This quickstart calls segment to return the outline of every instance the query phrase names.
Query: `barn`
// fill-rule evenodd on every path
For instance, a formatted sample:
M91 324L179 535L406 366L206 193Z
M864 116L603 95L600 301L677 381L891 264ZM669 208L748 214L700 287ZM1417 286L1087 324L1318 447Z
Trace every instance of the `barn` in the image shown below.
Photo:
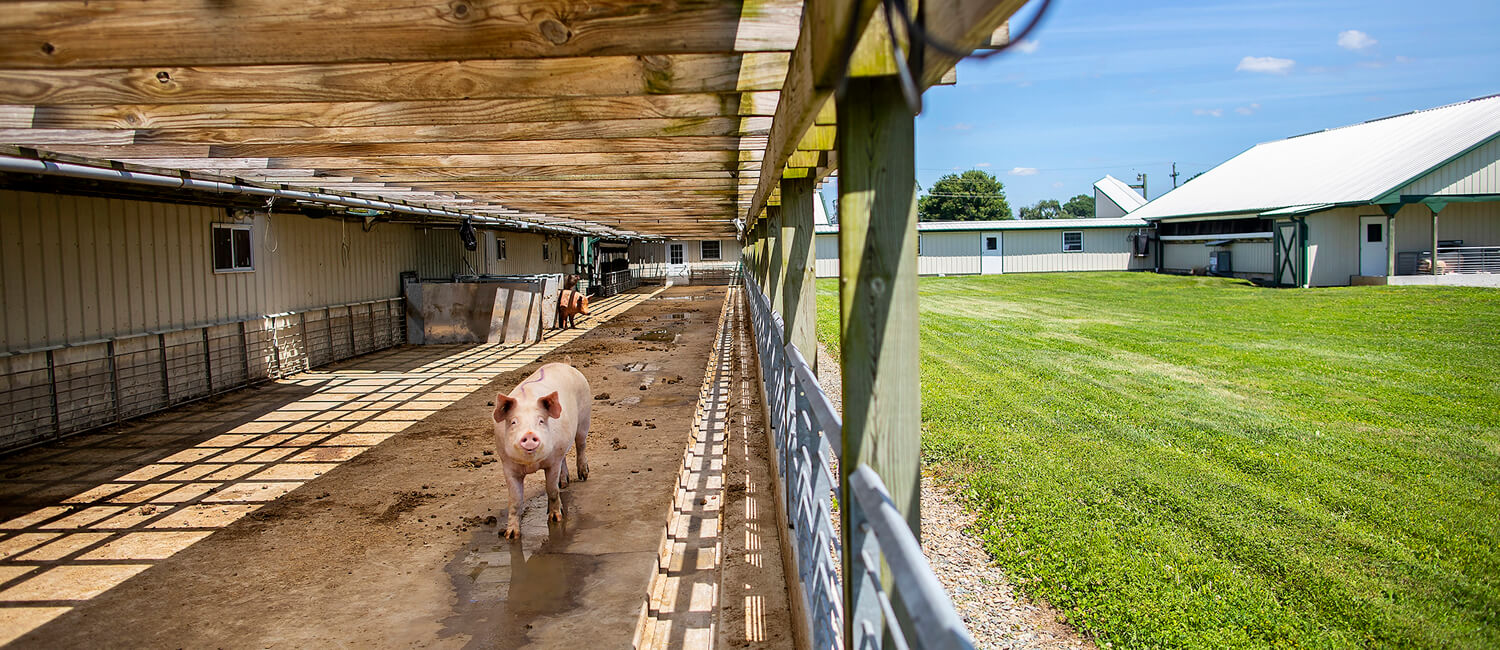
M916 5L837 1L591 2L502 0L224 3L40 1L8 4L0 25L0 645L247 647L549 647L586 641L613 647L790 647L973 646L965 625L920 550L920 398L908 386L917 369L914 122L925 88L954 82L954 65L973 50L1004 48L1019 0L936 0ZM868 241L844 268L855 303L842 326L843 417L817 384L814 327L814 187L837 169L844 235ZM635 285L655 267L686 267L690 284ZM536 421L504 418L510 392L535 401ZM543 436L552 442L546 460L527 455ZM592 430L560 431L563 411ZM567 286L593 294L587 314ZM690 282L710 270L721 284Z
M1338 286L1354 284L1443 284L1497 286L1500 269L1500 96L1491 96L1259 144L1131 213L1155 225L1161 241L1159 267L1166 272L1187 272L1198 269L1220 274L1263 279L1281 286Z
M918 224L918 267L920 275L964 275L1047 272L1148 270L1152 268L1150 223L1133 217L1039 220L924 222ZM838 227L835 223L817 226L817 277L835 277L838 273Z

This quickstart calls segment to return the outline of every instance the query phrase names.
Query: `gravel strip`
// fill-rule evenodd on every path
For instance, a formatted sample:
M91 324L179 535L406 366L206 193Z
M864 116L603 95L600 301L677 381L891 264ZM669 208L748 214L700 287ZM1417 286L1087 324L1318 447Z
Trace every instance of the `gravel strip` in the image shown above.
M1092 641L1079 635L1072 627L1059 622L1059 613L1045 602L1035 602L1020 594L992 561L979 540L967 531L977 517L964 508L947 488L924 474L921 499L923 548L939 580L952 597L956 608L965 621L977 647L990 649L1053 648L1096 648ZM817 357L819 382L835 408L842 411L839 367L820 344Z

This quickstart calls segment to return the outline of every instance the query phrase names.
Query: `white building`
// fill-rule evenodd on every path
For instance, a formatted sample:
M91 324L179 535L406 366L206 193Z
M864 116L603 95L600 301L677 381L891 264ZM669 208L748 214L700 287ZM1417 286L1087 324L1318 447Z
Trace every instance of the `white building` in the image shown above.
M1160 268L1166 271L1185 271L1213 266L1221 273L1270 279L1284 286L1325 286L1357 284L1472 284L1500 287L1500 102L1498 95L1259 144L1131 213L1156 225L1162 242Z
M1114 218L1123 217L1144 205L1148 202L1130 186L1124 182L1110 175L1106 176L1093 184L1095 214L1095 218Z
M935 222L918 223L918 272L922 275L960 275L1039 272L1148 270L1154 265L1146 243L1150 238L1150 225L1139 218L1116 218ZM817 225L816 246L816 273L818 277L833 277L838 275L837 225Z

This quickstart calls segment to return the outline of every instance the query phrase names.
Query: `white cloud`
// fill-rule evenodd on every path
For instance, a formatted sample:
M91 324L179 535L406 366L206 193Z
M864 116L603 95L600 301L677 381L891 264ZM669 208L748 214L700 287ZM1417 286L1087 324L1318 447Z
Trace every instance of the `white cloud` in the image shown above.
M1053 188L1062 188L1064 185L1064 183L1059 181L1060 182L1054 182L1052 185Z
M973 127L973 125L969 123L960 122L954 124L947 128L961 131L967 130L971 130Z
M1223 114L1223 109L1218 108L1210 109L1203 109L1194 109L1192 114L1200 116L1206 116L1221 117Z
M1234 109L1235 112L1241 115L1250 115L1258 111L1261 107L1261 105L1257 103L1252 103L1246 106L1241 106Z
M1240 71L1275 74L1288 74L1295 64L1294 60L1275 57L1258 57L1246 56L1237 64L1236 71Z
M1032 176L1038 174L1038 169L1026 167L1014 167L1009 173L1016 176Z
M983 162L975 165L975 167L980 168L987 168L992 166L992 164L988 162Z
M1031 54L1037 51L1040 45L1039 41L1034 39L1027 39L1016 44L1014 48L1019 51L1026 54Z
M1358 30L1346 30L1339 33L1337 40L1337 44L1342 48L1353 51L1360 51L1373 46L1378 42L1367 34Z

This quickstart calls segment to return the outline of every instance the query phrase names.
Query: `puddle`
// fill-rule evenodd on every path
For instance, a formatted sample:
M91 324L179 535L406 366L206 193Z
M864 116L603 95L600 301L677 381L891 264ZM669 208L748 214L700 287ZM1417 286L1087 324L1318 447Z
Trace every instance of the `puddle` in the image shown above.
M655 298L654 300L673 301L700 301L709 300L711 297L704 295L694 295L692 296L667 296Z
M479 526L472 532L468 541L446 567L457 596L452 615L442 621L441 637L468 636L470 646L490 648L518 648L528 644L536 622L548 616L577 608L589 576L597 571L601 559L591 555L560 553L557 549L565 548L581 522L548 522L546 510L546 497L544 493L528 499L522 519L521 536L517 541L498 536L504 525L504 514L499 515L497 525ZM565 507L572 505L566 488L563 493Z
M636 340L659 342L675 342L678 335L665 329L647 330L633 338Z
M678 312L674 313L666 314L655 317L659 320L688 321L689 314L682 312Z
M613 403L614 405L621 406L632 406L642 402L642 398L638 396L628 396Z
M616 366L616 367L623 371L630 372L652 372L659 371L661 367L657 364L644 362L633 362Z

